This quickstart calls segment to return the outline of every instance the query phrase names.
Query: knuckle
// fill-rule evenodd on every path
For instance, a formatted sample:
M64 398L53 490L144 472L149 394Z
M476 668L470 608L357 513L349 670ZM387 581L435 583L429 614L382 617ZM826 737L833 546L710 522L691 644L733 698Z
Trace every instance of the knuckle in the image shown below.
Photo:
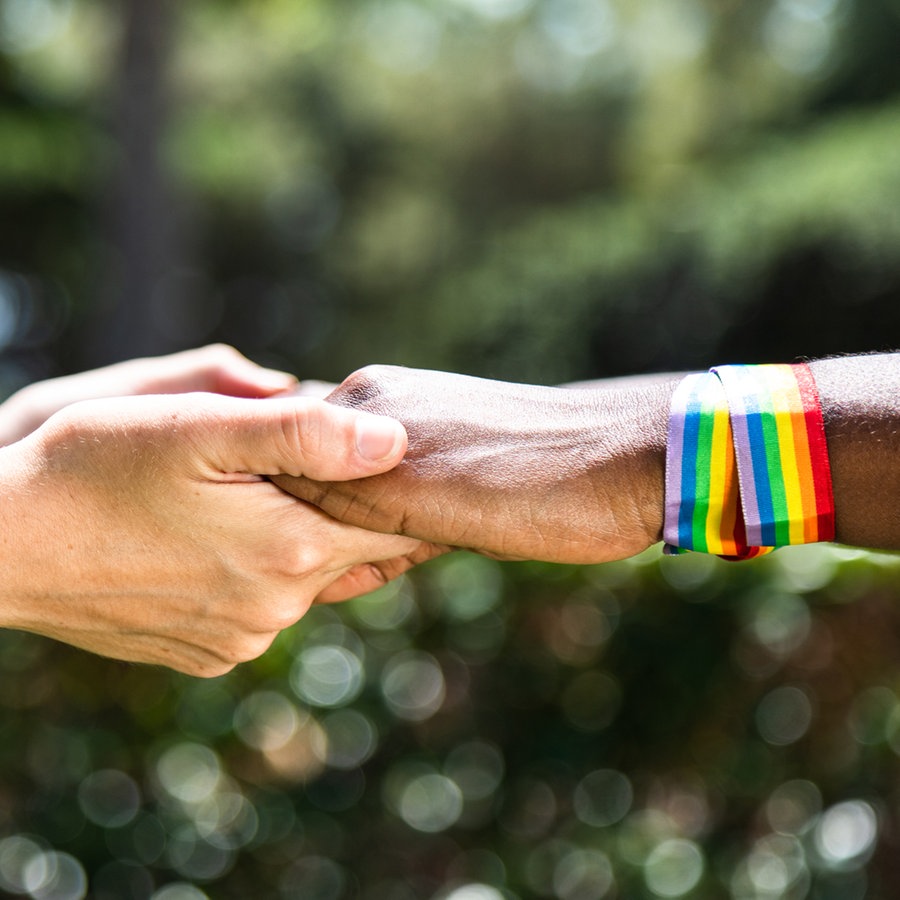
M330 455L330 436L333 424L329 417L329 410L324 401L308 399L298 403L291 403L279 417L278 449L285 461L292 460L297 461L293 470L286 474L302 475L305 461L327 459Z
M245 360L242 354L233 347L224 343L214 343L201 348L196 352L205 369L211 372L221 371L230 369L234 364Z
M295 625L302 616L302 612L295 597L291 596L277 602L271 602L259 616L259 626L270 632L276 634Z
M278 438L280 445L277 450L284 455L284 459L292 459L298 455L300 447L305 451L308 449L309 439L307 423L307 415L304 407L286 411L280 416Z
M382 387L389 379L391 373L396 367L375 364L367 366L356 371L347 377L332 396L333 400L347 406L358 408L369 408L370 404L374 402L382 392Z
M78 438L83 426L83 420L79 414L81 410L72 408L81 404L73 404L55 413L45 424L42 434L46 442L52 443L69 444Z
M40 441L46 452L50 453L61 450L66 451L89 445L99 439L99 433L103 431L108 423L103 421L94 411L97 401L78 401L54 413L44 424L40 431Z
M243 358L239 351L232 346L223 342L215 342L205 346L199 351L212 359L226 360L241 359Z
M267 562L267 567L270 573L278 578L295 579L301 579L320 571L325 567L327 560L327 553L323 546L316 543L292 542L271 548Z

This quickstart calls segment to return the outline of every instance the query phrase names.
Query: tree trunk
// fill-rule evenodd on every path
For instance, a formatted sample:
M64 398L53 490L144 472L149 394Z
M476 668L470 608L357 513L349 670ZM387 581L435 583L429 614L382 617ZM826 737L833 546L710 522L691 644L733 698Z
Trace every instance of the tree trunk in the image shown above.
M177 343L170 329L161 328L159 305L174 272L178 270L181 247L176 199L163 159L162 146L170 115L167 71L175 18L175 0L121 0L122 40L112 101L110 130L115 152L106 201L107 241L98 308L85 345L87 367L136 356L160 354L174 349Z

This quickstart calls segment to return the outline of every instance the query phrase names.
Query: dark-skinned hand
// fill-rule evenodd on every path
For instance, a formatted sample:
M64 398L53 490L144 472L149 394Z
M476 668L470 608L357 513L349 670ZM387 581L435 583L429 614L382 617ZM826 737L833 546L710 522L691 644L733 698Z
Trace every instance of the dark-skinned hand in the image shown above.
M599 390L567 389L508 383L434 371L372 365L352 375L326 398L333 404L395 417L405 425L409 438L409 450L400 465L386 474L338 483L280 474L271 479L282 488L342 521L373 531L406 535L432 543L470 549L499 558L544 560L571 563L602 562L634 555L661 539L665 445L671 382Z

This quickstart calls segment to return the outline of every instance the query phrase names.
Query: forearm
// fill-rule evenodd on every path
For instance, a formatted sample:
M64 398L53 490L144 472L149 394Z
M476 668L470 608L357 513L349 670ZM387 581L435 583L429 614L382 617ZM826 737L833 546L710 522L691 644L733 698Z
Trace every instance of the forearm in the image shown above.
M401 533L442 544L471 548L495 556L573 562L602 562L635 554L661 539L665 501L665 473L669 415L673 392L686 373L665 373L574 383L556 389L496 382L445 373L375 366L353 374L328 397L332 403L394 416L406 424L411 440L407 457L397 469L375 478L337 484L316 483L302 477L280 476L274 480L284 489L351 523L378 531ZM895 500L900 494L900 354L850 357L811 364L820 393L833 477L838 541L862 547L900 549L900 515Z
M660 373L634 374L630 375L571 382L559 386L566 389L589 390L606 390L615 389L624 390L649 388L678 382L687 372L667 372Z
M810 363L821 400L834 488L837 542L874 549L900 550L900 435L900 353L851 356L821 360ZM661 402L671 400L671 388L683 376L679 374L636 376L577 383L568 387L601 392L631 388L651 405L656 388L656 422Z
M868 548L900 550L900 377L900 354L881 354L820 360L810 364L821 399L834 488L837 542Z
M603 507L615 514L611 521L597 522L597 546L604 558L608 558L612 535L633 523L639 524L642 544L646 546L662 539L666 453L668 418L672 395L680 376L614 379L574 386L590 413L587 426L604 435L591 472L592 495L604 498ZM644 548L632 543L632 553Z
M900 436L900 353L851 356L821 360L810 363L822 404L835 498L836 541L864 548L900 550ZM566 387L602 392L631 388L652 403L653 389L675 384L683 374L641 375L577 383Z

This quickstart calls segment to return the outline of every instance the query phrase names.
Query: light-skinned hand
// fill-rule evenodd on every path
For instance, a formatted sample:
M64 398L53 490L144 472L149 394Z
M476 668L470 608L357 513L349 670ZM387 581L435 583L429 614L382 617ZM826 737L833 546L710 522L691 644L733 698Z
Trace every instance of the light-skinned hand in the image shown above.
M300 619L316 598L334 601L372 590L414 564L443 551L408 538L375 534L345 525L278 489L266 476L307 476L324 481L368 477L394 467L406 449L406 434L396 422L309 399L241 399L205 393L92 400L68 405L27 437L0 450L0 554L4 575L0 588L0 625L39 633L113 658L161 664L199 676L217 675L264 652L279 631ZM248 393L254 371L246 369Z

